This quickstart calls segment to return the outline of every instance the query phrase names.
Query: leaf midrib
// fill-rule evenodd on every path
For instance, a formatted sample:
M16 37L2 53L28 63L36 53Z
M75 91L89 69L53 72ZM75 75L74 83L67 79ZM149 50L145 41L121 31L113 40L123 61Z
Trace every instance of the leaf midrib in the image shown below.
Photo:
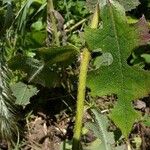
M118 52L119 58L119 68L121 72L121 91L125 90L124 89L124 81L123 68L122 70L123 66L122 65L123 63L121 58L124 56L121 55L119 41L116 27L114 19L114 16L113 11L111 7L111 2L108 0L109 2L109 6L110 4L109 9L110 13L112 22L112 24L114 32L117 45ZM125 126L128 127L126 125L128 124L126 121ZM127 115L126 110L124 113L126 114L127 117ZM118 94L117 92L116 94Z
M111 3L110 0L108 0L109 2L109 9L111 17L111 18L113 29L115 36L115 38L117 45L118 52L117 50L119 57L118 56L119 60L119 63L118 61L119 65L119 69L121 73L121 92L123 89L124 81L123 68L122 70L123 66L122 63L123 63L121 59L122 57L121 53L120 52L120 46L118 36L116 27L115 23L114 19L115 21L113 11L111 7Z

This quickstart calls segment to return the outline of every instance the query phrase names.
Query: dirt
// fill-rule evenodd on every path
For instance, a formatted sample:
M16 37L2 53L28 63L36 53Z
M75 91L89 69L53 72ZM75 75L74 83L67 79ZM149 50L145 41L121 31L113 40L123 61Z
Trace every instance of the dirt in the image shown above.
M64 113L60 118L50 119L45 116L45 114L39 113L39 115L37 116L33 116L32 120L30 120L27 124L27 129L25 137L26 145L22 148L25 150L30 150L28 149L36 150L40 149L41 150L58 150L62 141L63 140L69 138L70 138L67 132L68 132L69 128L72 123L71 118L68 117L67 114Z
M64 140L71 140L73 136L73 131L75 111L75 94L66 94L64 90L56 89L50 93L44 89L40 93L31 100L31 105L27 106L25 110L26 114L25 127L19 147L20 150L59 150L61 145ZM142 124L144 123L138 123L134 125L133 130L130 136L130 141L134 148L136 147L134 142L137 136L140 136L141 141L142 139L140 150L150 150L150 129ZM99 108L103 110L103 113L107 113L113 106L112 104L116 102L116 96L108 96L104 97L96 97L96 103ZM148 98L141 99L133 103L134 107L144 115L145 114L150 115L150 97L146 97ZM92 132L89 132L86 137L82 138L82 141L89 143L95 139ZM5 141L0 141L0 148L3 150L7 150L7 145ZM85 113L83 121L86 122L90 118L89 114Z

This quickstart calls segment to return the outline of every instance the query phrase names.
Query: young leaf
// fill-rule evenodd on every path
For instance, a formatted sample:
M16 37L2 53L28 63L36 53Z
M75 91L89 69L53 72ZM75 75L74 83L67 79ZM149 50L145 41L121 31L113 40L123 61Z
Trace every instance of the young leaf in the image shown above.
M113 110L110 116L114 122L121 130L124 136L128 137L132 127L133 123L138 119L140 115L133 109L132 104L132 100L140 98L146 96L150 90L150 73L134 66L132 67L127 64L127 58L130 56L131 52L141 44L145 44L148 40L150 36L144 36L143 33L144 29L139 30L139 28L132 27L128 25L126 20L125 11L121 5L117 2L115 2L108 0L106 5L101 8L101 16L103 23L103 28L99 29L87 29L85 33L85 38L88 45L91 50L97 49L101 49L105 52L111 53L113 57L113 63L108 66L101 66L98 70L90 72L88 78L87 84L90 89L91 87L91 94L96 96L96 95L100 96L109 94L113 93L117 94L118 101Z
M30 85L27 85L21 82L19 82L15 84L11 86L11 87L13 94L16 98L16 99L15 103L19 105L26 106L29 102L31 97L37 94L38 91L37 88Z

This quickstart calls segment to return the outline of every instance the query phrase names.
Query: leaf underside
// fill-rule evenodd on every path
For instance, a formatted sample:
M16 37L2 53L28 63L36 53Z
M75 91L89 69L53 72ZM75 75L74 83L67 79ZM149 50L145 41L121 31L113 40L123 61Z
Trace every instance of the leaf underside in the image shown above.
M146 71L133 66L132 67L127 64L127 60L133 50L143 44L149 40L149 36L143 36L147 33L142 34L143 29L139 30L140 27L129 26L127 23L124 9L119 3L108 0L106 5L101 8L101 17L103 24L103 28L99 29L86 29L85 34L85 38L88 45L91 50L100 49L104 52L112 53L113 59L113 63L108 66L101 66L99 69L89 72L87 83L88 86L91 90L91 94L94 96L101 96L111 94L117 94L118 99L117 103L112 111L110 115L111 118L114 122L121 130L124 136L127 138L131 130L133 124L140 116L134 109L132 105L132 100L134 100L142 97L147 96L150 91L150 72ZM141 21L144 22L144 17Z

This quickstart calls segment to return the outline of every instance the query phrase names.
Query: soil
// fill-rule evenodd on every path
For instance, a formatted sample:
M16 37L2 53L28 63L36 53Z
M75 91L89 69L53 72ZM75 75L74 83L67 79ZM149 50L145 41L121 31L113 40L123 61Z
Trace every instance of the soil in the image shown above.
M31 103L27 106L24 112L26 115L26 120L24 120L25 124L24 129L22 136L21 142L20 142L18 150L59 150L61 145L62 145L63 141L67 140L71 140L73 136L73 131L75 111L75 105L76 97L73 95L76 95L76 92L73 94L68 93L60 88L56 88L52 90L46 89L42 89L40 93L36 96L31 99ZM142 141L140 148L142 150L150 150L150 128L146 127L143 123L138 123L134 125L133 130L130 136L130 141L135 150L139 150L136 147L135 139L138 135ZM116 96L106 96L104 97L99 97L95 98L97 106L104 112L102 113L106 113L114 106L111 104L115 103ZM150 96L141 100L139 100L133 103L134 107L144 115L145 114L150 115ZM95 140L92 132L89 132L83 140L84 142L89 143ZM5 141L0 141L0 149L7 150L7 145ZM82 121L86 122L90 118L89 114L85 111L84 120ZM112 124L112 129L114 126ZM114 129L116 130L116 126Z

